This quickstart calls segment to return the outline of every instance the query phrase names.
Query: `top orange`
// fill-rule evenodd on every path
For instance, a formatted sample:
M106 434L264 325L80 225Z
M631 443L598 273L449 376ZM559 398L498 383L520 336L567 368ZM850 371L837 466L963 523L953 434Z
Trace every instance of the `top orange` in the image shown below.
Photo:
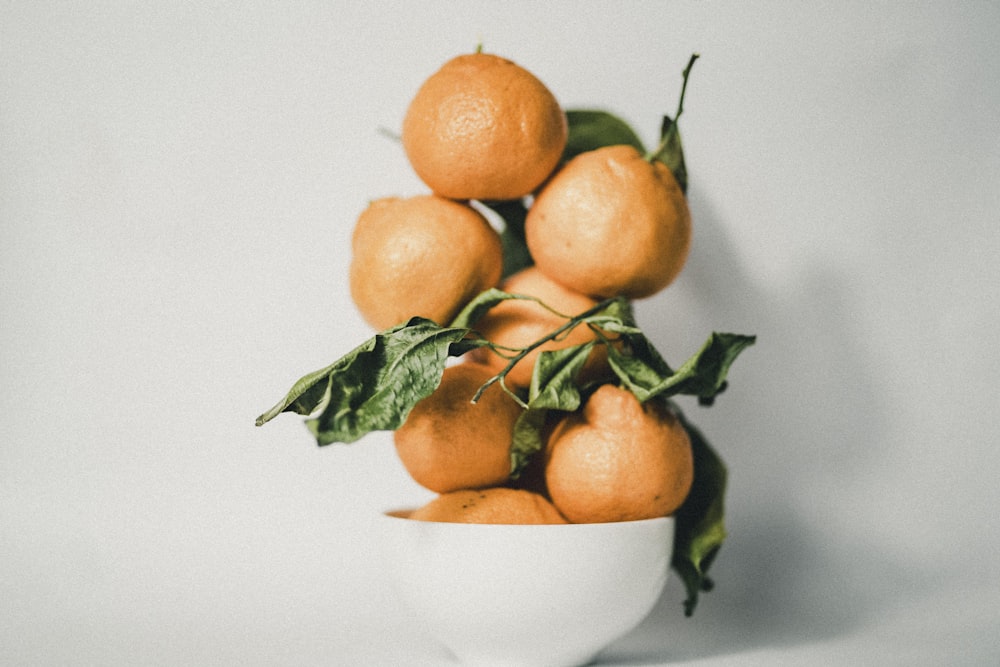
M478 52L452 58L423 83L407 110L402 127L402 140L407 156L418 176L438 195L454 199L498 200L516 199L532 192L551 174L559 162L567 140L568 128L565 114L549 89L531 73L513 62L497 56Z

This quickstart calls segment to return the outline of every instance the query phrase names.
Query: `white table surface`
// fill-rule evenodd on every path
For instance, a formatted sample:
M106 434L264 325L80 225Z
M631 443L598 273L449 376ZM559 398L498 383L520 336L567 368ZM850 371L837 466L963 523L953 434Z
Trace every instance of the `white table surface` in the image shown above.
M686 620L676 579L647 623L603 653L600 665L1000 665L997 405L1000 231L1000 7L990 2L867 3L724 2L536 3L434 2L62 3L42 1L0 4L0 407L0 665L448 665L448 659L398 607L381 569L377 512L428 497L401 470L385 433L352 445L316 449L296 416L255 429L252 422L302 374L325 365L370 335L346 295L347 241L354 218L371 197L423 192L395 143L379 131L396 128L417 84L451 56L483 45L534 70L567 107L605 107L628 119L649 143L676 101L681 68L698 51L683 120L696 233L691 260L675 286L638 306L639 321L669 359L685 358L712 329L757 333L760 342L735 365L729 393L694 417L731 466L727 542L713 572L718 586Z

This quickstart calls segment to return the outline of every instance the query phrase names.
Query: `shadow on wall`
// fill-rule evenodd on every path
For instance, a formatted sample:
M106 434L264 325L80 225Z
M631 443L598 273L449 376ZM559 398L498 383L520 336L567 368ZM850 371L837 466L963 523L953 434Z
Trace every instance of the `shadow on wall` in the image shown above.
M729 389L710 410L685 402L681 405L721 454L731 470L726 512L729 537L712 571L717 589L703 596L693 618L683 617L684 593L674 573L656 609L643 625L603 654L615 664L643 664L643 659L691 659L758 648L801 644L839 636L864 623L904 588L904 574L862 536L835 532L852 524L841 517L830 525L817 525L817 512L837 512L837 497L822 498L854 478L870 474L871 446L884 429L884 410L857 323L852 321L851 288L843 276L817 265L802 281L775 294L763 289L741 263L725 234L725 226L695 189L690 193L698 227L691 256L675 295L637 305L639 322L672 364L681 363L666 351L680 344L667 339L682 327L703 325L720 330L757 334L759 340L734 365ZM700 342L710 329L692 334ZM780 244L780 239L761 239L759 243ZM679 311L689 324L676 322Z

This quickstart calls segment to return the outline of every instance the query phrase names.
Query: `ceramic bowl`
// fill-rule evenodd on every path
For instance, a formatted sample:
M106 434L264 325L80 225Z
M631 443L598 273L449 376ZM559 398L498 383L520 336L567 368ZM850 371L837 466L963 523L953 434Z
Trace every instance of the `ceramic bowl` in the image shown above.
M668 518L616 523L555 525L482 525L426 522L407 519L407 511L392 511L384 514L389 572L403 604L411 610L414 621L452 653L459 664L481 667L563 667L587 664L604 648L636 627L651 611L662 591L668 575L675 520Z

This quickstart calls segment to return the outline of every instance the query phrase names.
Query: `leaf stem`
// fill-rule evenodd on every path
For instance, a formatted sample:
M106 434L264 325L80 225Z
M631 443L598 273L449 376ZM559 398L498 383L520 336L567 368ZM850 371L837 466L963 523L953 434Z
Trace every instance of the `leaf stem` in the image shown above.
M682 86L679 98L676 112L669 127L662 137L659 145L656 150L651 152L646 156L647 160L651 162L660 158L674 138L678 132L677 128L679 119L683 112L683 104L687 86L691 70L695 62L700 56L695 52L691 56L687 65L682 73Z
M401 135L383 126L379 126L376 131L383 136L398 143L402 141Z
M567 322L548 333L527 346L520 349L518 353L511 357L505 367L481 386L472 398L473 404L477 401L489 386L499 381L506 392L512 395L526 409L526 404L509 390L505 383L505 378L515 365L533 351L548 342L557 339L566 332L576 327L586 319L600 312L621 297L613 297L604 300L584 311L572 317L567 317Z

